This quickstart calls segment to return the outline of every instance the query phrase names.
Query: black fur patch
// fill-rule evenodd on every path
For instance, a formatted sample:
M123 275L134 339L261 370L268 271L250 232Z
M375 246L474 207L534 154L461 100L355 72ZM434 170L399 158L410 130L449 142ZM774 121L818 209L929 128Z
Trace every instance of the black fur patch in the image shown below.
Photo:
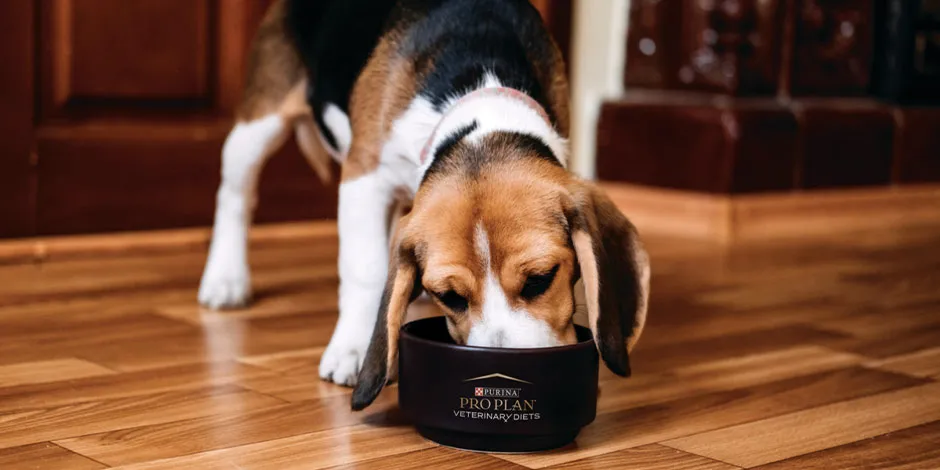
M429 99L438 112L449 99L463 95L482 83L487 72L492 73L504 85L527 93L546 110L552 123L556 124L556 114L548 102L546 89L537 76L550 77L554 54L553 43L538 11L526 0L287 0L286 29L310 76L307 98L321 133L331 147L337 148L337 139L325 124L323 113L326 106L331 103L348 115L350 95L357 80L382 36L393 30L406 31L398 52L413 59L418 77L419 93Z
M428 158L433 158L432 162L422 179L425 180L430 176L440 173L443 169L453 167L452 156L458 144L478 127L478 122L475 120L468 125L459 128L446 137Z
M462 144L461 140L477 128L476 120L470 125L458 129L445 139L434 153L434 159L423 177L423 182L440 174L452 172L461 172L471 178L476 178L487 164L521 158L536 158L560 167L561 163L548 146L539 138L529 134L509 132L495 132L487 135L479 145Z
M551 76L549 68L553 55L552 42L539 13L528 0L404 0L402 4L424 9L424 19L412 25L402 43L401 51L404 56L422 58L416 62L421 92L439 112L449 99L465 94L481 84L487 72L491 73L505 86L526 92L544 107L554 123L555 115L546 97L546 91L537 77L535 67L542 67L543 76Z
M393 0L287 0L286 29L308 72L308 83L307 98L318 126L326 141L336 150L338 143L323 120L323 113L327 104L332 104L348 114L350 96L355 83L382 35L388 30L390 14L397 2Z
M541 139L530 134L518 133L507 133L500 133L502 138L506 139L508 144L514 148L521 149L524 153L547 161L555 165L562 166L559 159L548 145Z

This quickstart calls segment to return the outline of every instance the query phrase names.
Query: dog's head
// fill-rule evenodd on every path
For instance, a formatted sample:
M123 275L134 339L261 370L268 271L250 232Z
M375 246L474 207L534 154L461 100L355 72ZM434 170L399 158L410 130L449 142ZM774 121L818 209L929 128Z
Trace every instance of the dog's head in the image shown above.
M543 347L576 342L573 320L575 308L574 286L578 278L583 281L589 323L601 356L611 371L626 377L630 374L628 353L640 335L645 320L649 277L648 259L632 225L598 188L569 174L538 139L511 133L492 133L476 142L452 145L440 152L415 197L411 212L400 221L392 239L389 275L373 336L353 397L353 409L362 409L370 404L397 369L397 342L408 304L423 290L445 311L449 333L458 344L513 348Z

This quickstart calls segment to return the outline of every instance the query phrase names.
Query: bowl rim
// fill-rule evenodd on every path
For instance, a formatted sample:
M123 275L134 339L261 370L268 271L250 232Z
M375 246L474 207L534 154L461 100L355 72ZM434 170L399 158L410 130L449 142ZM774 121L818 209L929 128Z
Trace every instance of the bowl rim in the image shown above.
M590 348L596 350L593 334L590 334L590 339L567 345L537 348L503 348L461 345L455 344L449 344L420 337L407 330L407 327L415 323L429 321L446 321L446 318L442 316L431 317L414 320L403 325L400 330L400 340L407 340L445 349L469 352L496 354L511 354L515 355L524 354L541 354L572 351ZM574 327L591 331L586 327L575 324Z

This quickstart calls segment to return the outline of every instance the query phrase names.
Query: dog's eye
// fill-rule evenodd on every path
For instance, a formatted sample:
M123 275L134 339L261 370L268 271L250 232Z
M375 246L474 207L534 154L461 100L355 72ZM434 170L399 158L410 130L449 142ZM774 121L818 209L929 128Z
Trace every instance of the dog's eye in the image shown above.
M443 304L453 311L459 313L468 309L468 300L464 297L451 290L448 291L443 293L437 293L435 294Z
M551 285L557 273L559 266L557 265L547 273L530 275L526 280L520 292L520 296L528 300L531 300L546 292Z

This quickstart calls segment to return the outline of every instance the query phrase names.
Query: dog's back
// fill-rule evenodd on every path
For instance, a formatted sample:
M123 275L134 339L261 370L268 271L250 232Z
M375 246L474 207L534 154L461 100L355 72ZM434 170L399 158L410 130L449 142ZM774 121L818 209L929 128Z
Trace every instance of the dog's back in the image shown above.
M356 81L389 23L389 16L396 4L396 0L286 0L285 23L288 37L301 58L309 77L306 96L324 141L334 155L343 155L348 149L348 142L344 142L346 132L345 123L332 120L327 106L333 105L345 115L349 114L349 99Z

